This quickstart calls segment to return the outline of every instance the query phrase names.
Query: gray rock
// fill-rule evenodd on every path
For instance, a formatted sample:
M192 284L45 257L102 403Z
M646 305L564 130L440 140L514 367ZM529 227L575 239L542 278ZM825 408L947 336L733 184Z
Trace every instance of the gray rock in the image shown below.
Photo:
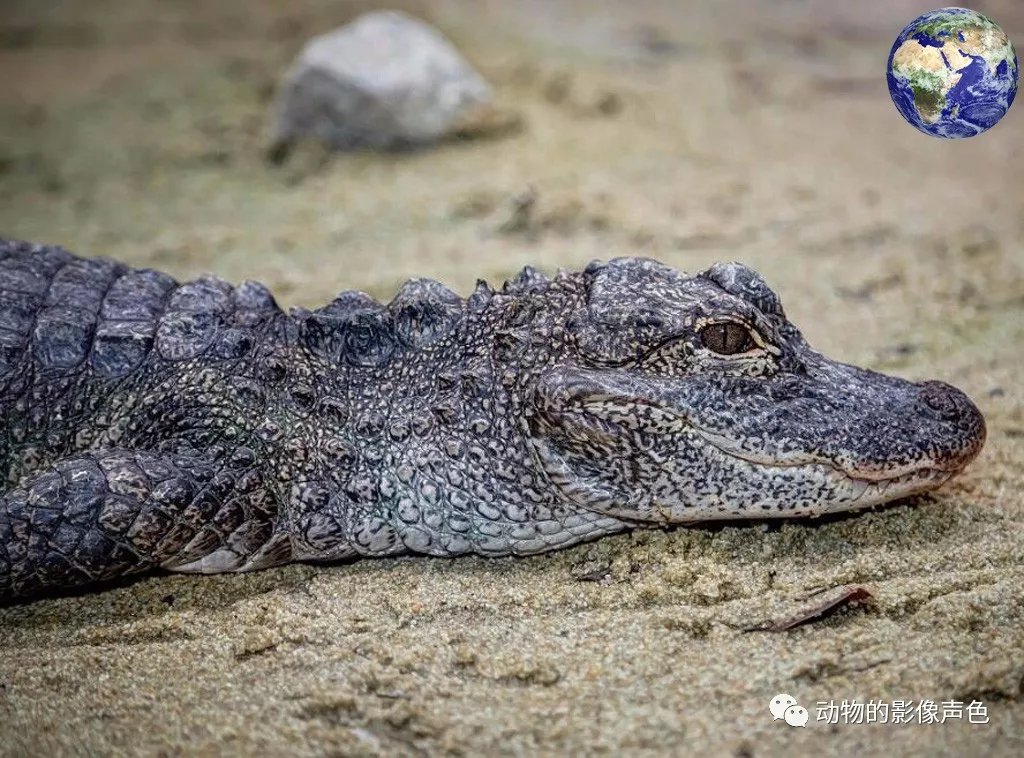
M384 11L366 14L345 26L309 41L288 74L276 102L272 130L275 144L286 145L299 138L314 137L337 149L363 147L396 148L430 143L445 135L471 108L490 101L490 88L485 81L434 28L401 12Z

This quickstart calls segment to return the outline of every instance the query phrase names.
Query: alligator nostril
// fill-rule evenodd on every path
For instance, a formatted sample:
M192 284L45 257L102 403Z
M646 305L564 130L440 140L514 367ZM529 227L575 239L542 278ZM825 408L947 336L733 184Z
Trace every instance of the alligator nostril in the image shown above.
M950 385L937 381L928 381L920 384L920 399L927 407L941 415L944 419L955 420L967 412L970 402L963 393Z

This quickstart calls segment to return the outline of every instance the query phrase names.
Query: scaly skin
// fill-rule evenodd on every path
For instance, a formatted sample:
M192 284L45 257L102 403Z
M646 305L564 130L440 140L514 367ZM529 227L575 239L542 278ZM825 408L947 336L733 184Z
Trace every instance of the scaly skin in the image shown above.
M432 280L411 280L387 306L350 291L319 310L282 312L260 284L230 285L211 276L181 285L162 274L74 256L58 248L0 240L0 483L0 600L86 584L156 568L205 573L252 570L297 560L322 561L403 553L509 555L536 554L635 526L723 519L810 516L864 507L934 488L962 470L979 452L986 434L981 414L961 392L937 381L917 384L832 362L810 349L758 274L738 264L723 264L691 277L645 259L619 259L549 280L528 268L498 293L482 282L466 301Z

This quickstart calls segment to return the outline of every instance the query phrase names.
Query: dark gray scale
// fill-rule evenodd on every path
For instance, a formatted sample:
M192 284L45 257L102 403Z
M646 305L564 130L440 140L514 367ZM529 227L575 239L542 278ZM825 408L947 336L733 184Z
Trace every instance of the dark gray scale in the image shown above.
M58 246L40 244L17 240L0 239L0 261L9 257L30 255L42 260L49 260L53 262L54 270L62 264L76 257L66 250Z
M358 292L344 292L327 306L312 312L296 309L293 313L301 319L301 339L307 348L333 361L364 368L380 366L389 360L397 347L394 322L388 309L364 293Z
M280 313L280 309L271 292L263 285L257 282L245 281L233 290L232 295L235 314L234 324L238 327L250 327L259 324L271 315Z
M38 367L45 372L52 370L64 371L76 369L84 360L87 355L95 323L94 318L68 307L56 306L43 309L38 315L33 335L33 355Z
M495 294L493 290L484 279L478 279L474 290L467 300L467 310L472 313L480 313L489 305Z
M90 260L76 259L62 266L52 278L47 294L45 305L49 308L62 306L82 312L96 318L100 311L104 294L112 285L118 277L125 273L127 267L109 260Z
M12 287L22 284L15 276L16 272L9 269L6 271L0 270L0 290L3 294L3 300L0 304L0 329L14 333L24 337L28 335L32 328L36 312L42 303L42 294L13 289Z
M229 283L216 277L208 276L184 284L177 288L172 294L168 304L168 311L179 311L186 312L227 314L233 307L233 289Z
M714 282L728 292L741 297L751 303L764 313L785 318L780 299L759 274L748 267L738 263L717 263L701 275Z
M89 354L102 304L103 295L126 269L121 265L110 261L78 259L65 264L53 277L43 306L37 315L32 344L36 365L45 374L53 372L60 373L75 369L83 363Z
M279 345L292 343L295 339L289 335L292 319L282 318L283 314L270 291L261 283L246 281L231 291L231 314L213 344L211 355L218 360L229 361L241 361L256 357L257 363L263 362L262 373L269 381L263 382L250 378L237 377L241 393L238 397L242 407L248 407L256 402L256 397L262 398L269 386L283 378L286 371L285 362L271 357Z
M463 301L459 296L437 281L426 279L411 279L404 284L388 307L394 319L396 335L403 344L413 348L424 347L448 336L456 329L463 316Z
M183 361L193 359L205 353L212 345L220 332L233 305L230 284L210 276L185 284L173 291L156 331L156 347L162 357L170 361Z
M0 240L0 391L6 387L25 352L29 347L39 311L43 308L50 285L58 271L74 257L60 248L45 247Z
M0 393L6 391L9 378L14 371L23 348L24 340L23 336L13 331L0 328Z
M115 321L101 322L97 329L90 363L97 375L109 378L119 378L129 374L140 366L152 347L155 330L155 322Z
M504 283L503 290L503 294L516 295L524 295L543 291L549 285L550 279L530 266L526 266L512 279Z
M169 275L149 270L129 271L114 283L104 297L101 314L104 320L115 321L155 322L164 311L168 295L177 284Z
M129 374L140 366L152 348L159 316L164 310L168 295L177 284L167 275L149 270L129 272L122 276L106 291L100 312L101 320L97 328L90 362L97 375L106 378L119 378Z

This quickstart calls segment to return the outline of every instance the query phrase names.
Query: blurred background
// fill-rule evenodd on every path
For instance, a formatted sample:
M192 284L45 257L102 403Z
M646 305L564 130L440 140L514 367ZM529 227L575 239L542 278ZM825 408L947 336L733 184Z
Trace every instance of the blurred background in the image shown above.
M527 263L551 271L621 254L648 255L692 271L720 259L739 259L761 269L813 340L826 348L839 343L834 323L822 317L833 305L856 304L843 317L845 355L860 359L869 345L897 361L910 343L929 342L940 353L954 325L972 318L979 301L1019 305L1023 190L1019 172L1024 119L1018 107L982 138L954 141L927 138L903 122L889 99L884 75L889 48L902 26L930 5L912 0L852 4L818 0L727 0L714 2L571 0L301 1L5 0L0 18L0 231L10 236L62 244L82 254L111 256L188 277L211 271L234 281L252 277L270 283L283 304L317 304L350 287L388 299L405 277L431 276L466 294L479 276L499 283ZM430 149L408 153L333 153L304 142L279 166L267 160L274 96L306 41L381 6L404 10L437 26L492 85L495 104L512 126L493 135L457 135ZM973 7L989 14L1019 41L1024 30L1024 6L1011 0L979 0ZM874 302L912 307L915 318L880 319Z
M751 725L769 728L765 703L781 683L819 696L988 694L997 724L985 735L1008 752L1021 733L1024 671L1023 412L1020 391L1024 330L1024 104L982 137L958 141L931 139L904 123L889 98L885 76L889 48L903 26L934 2L802 0L396 0L390 2L231 0L3 0L0 10L0 232L191 277L206 272L269 283L282 304L318 305L350 287L388 300L406 277L430 276L467 295L478 276L498 285L528 263L550 272L620 255L644 255L695 272L718 260L741 260L760 270L813 344L837 358L917 379L939 378L965 388L989 418L989 443L979 462L925 508L900 508L817 529L787 525L776 539L754 528L610 540L615 590L572 584L572 570L592 548L506 566L511 578L481 564L432 564L430 592L417 582L424 565L351 569L345 576L307 573L304 567L218 581L170 580L181 602L172 614L192 637L159 628L143 647L123 647L132 599L165 610L153 581L72 605L34 606L3 617L20 672L73 671L32 691L24 679L19 717L7 723L34 748L38 724L59 722L61 689L110 665L125 700L102 706L115 728L97 724L81 744L96 749L181 740L191 729L208 749L321 744L356 753L368 746L341 727L377 723L381 749L562 749L694 746L752 756ZM269 125L277 88L306 41L381 6L405 11L436 26L490 83L501 129L469 128L418 151L333 153L314 143L297 144L284 161L270 161ZM368 674L335 647L335 669L319 659L309 676L331 669L336 695L305 721L292 719L290 703L244 699L245 687L273 676L277 693L289 692L297 670L236 654L261 634L288 649L273 618L331 637L314 622L327 608L350 638L365 633L413 656L459 627L481 658L542 648L538 664L475 678L423 663L417 684L398 678L416 716L388 721L394 701L375 700L361 716L336 698L368 698L349 671L387 679L395 665L381 655ZM740 635L718 623L722 608L746 608L838 581L873 581L880 614L799 643ZM174 661L218 623L229 664L203 659L221 678L165 686L159 660ZM951 728L894 737L894 745L971 753L979 733ZM970 6L991 16L1024 48L1024 2L974 0ZM396 627L442 596L467 597L464 615ZM573 629L593 628L589 643L553 632L521 606L562 618L571 605ZM805 748L865 750L853 727L830 743L820 734L802 737ZM275 587L273 575L310 583L314 595L258 596ZM71 642L111 645L102 665L83 652L52 659ZM876 660L896 661L879 671L838 675L851 655L869 670ZM143 736L163 723L153 701L173 711L171 736ZM389 611L375 621L384 571L390 579ZM213 729L201 703L228 702ZM104 695L85 688L80 701L86 712ZM55 739L72 746L81 735L59 728ZM777 729L760 744L787 745ZM724 725L721 713L733 714L742 729ZM761 552L777 556L769 577Z
M112 255L190 276L204 271L270 280L285 301L317 302L348 285L388 297L398 281L411 274L435 276L464 291L479 275L500 279L524 264L576 266L592 258L631 253L656 256L689 268L723 257L745 259L771 272L791 263L853 288L870 272L851 269L849 254L868 267L916 246L911 239L951 240L961 233L998 235L1017 227L1021 198L1017 170L1024 116L1013 111L984 138L959 142L926 139L901 121L887 95L884 73L889 48L900 28L929 4L907 0L852 4L810 0L696 2L658 1L479 0L382 3L314 0L300 2L111 0L5 0L0 15L0 228L9 235L61 243L84 253ZM498 139L456 140L414 155L328 154L309 146L278 169L264 158L272 99L288 67L307 40L376 7L401 8L436 25L495 87L495 102L521 118L521 130ZM1024 27L1024 6L1011 0L984 0L973 6L992 15L1013 36ZM507 223L526 193L531 194L529 218Z

